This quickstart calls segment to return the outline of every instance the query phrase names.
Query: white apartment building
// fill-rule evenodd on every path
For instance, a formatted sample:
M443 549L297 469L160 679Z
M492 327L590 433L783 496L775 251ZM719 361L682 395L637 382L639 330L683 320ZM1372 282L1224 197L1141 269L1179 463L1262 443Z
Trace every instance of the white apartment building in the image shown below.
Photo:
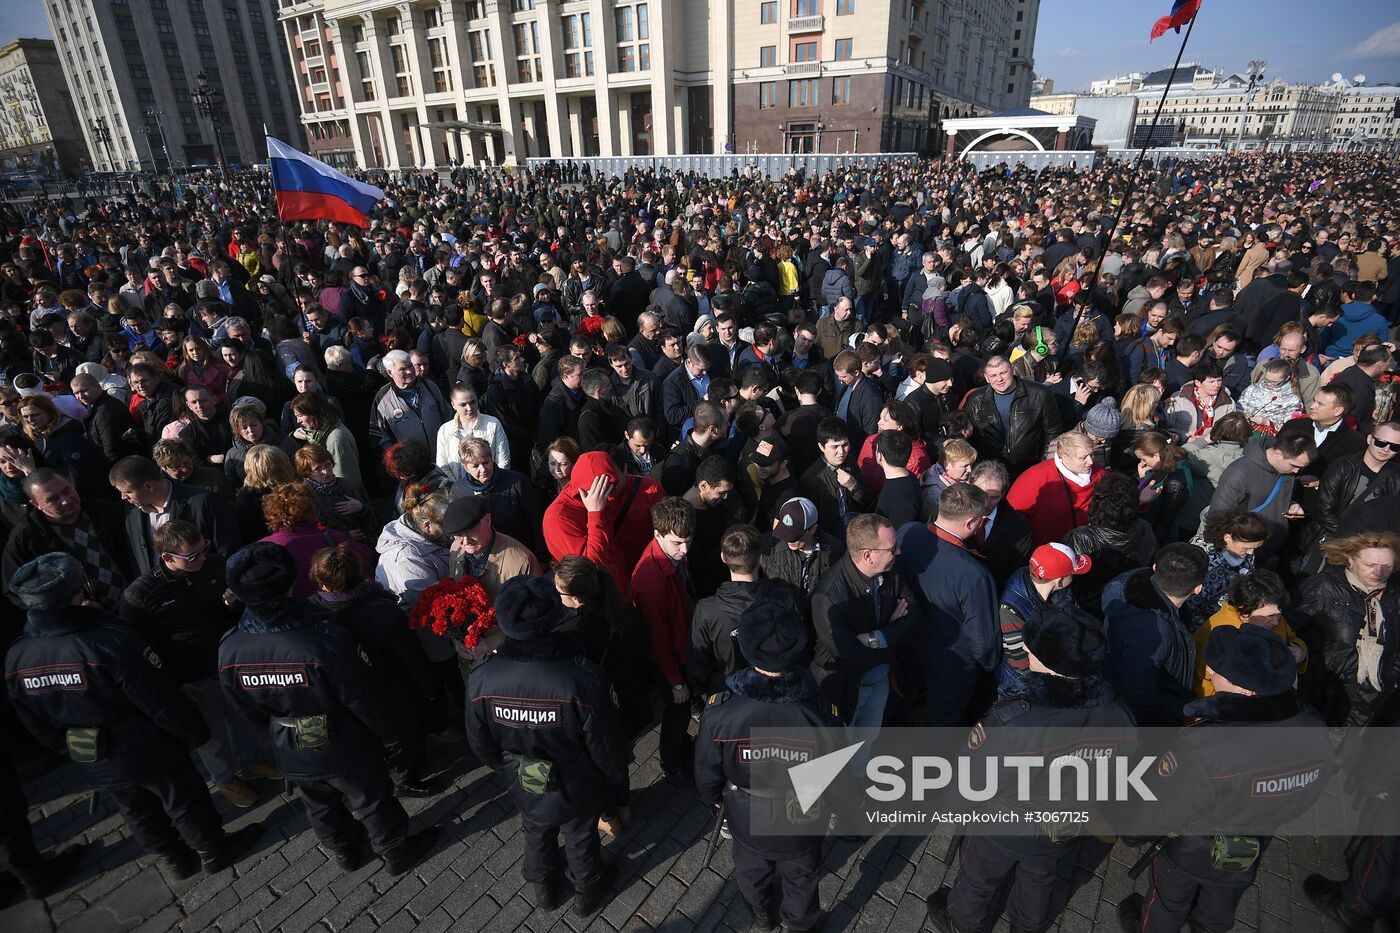
M92 164L101 172L161 168L168 165L213 164L220 148L227 162L247 164L266 160L263 127L283 138L298 124L287 59L280 37L274 0L43 0ZM200 113L194 98L199 73L205 73L210 90L223 96L212 117Z
M941 119L1024 106L1029 97L1038 0L550 0L281 0L279 10L310 152L337 165L404 167L523 161L527 157L793 151L936 151Z

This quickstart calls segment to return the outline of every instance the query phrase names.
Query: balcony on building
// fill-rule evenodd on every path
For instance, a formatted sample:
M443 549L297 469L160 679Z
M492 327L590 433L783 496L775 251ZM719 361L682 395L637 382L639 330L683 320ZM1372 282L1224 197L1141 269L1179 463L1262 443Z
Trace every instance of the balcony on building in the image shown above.
M787 31L790 35L799 33L820 32L824 30L824 16L819 14L806 16L792 17L788 19Z

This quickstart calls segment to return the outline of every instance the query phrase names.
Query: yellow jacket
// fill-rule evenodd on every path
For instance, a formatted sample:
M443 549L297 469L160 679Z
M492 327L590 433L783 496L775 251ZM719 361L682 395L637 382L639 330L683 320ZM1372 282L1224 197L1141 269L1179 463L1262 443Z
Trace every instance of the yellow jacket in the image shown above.
M1196 652L1196 684L1192 696L1199 698L1214 695L1215 689L1207 674L1205 653L1206 645L1212 631L1218 627L1230 627L1239 628L1242 624L1240 613L1234 606L1227 602L1195 632L1194 637ZM1295 634L1284 618L1280 620L1274 631L1291 646L1296 645L1306 651L1306 646L1302 639ZM1306 671L1308 660L1305 653L1305 658L1299 666L1299 673Z

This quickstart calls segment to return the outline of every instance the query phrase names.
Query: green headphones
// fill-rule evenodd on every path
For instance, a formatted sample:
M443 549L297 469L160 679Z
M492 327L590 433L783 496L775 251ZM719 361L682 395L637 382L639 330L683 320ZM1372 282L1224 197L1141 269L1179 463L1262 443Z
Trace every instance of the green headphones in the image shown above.
M1034 352L1042 357L1048 354L1049 348L1044 339L1042 326L1037 325L1034 330L1036 342L1033 348Z

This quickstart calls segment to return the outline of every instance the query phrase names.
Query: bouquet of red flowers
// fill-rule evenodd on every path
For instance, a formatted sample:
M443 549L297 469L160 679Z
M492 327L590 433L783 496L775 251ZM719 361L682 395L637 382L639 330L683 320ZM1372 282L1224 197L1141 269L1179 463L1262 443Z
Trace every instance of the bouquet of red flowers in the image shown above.
M580 321L578 327L579 332L585 334L592 334L601 331L605 319L599 315L586 315Z
M473 649L478 646L483 636L496 627L496 614L489 597L477 577L465 576L460 579L450 578L439 581L422 592L408 619L410 628L415 630L429 628L437 635L447 635Z

